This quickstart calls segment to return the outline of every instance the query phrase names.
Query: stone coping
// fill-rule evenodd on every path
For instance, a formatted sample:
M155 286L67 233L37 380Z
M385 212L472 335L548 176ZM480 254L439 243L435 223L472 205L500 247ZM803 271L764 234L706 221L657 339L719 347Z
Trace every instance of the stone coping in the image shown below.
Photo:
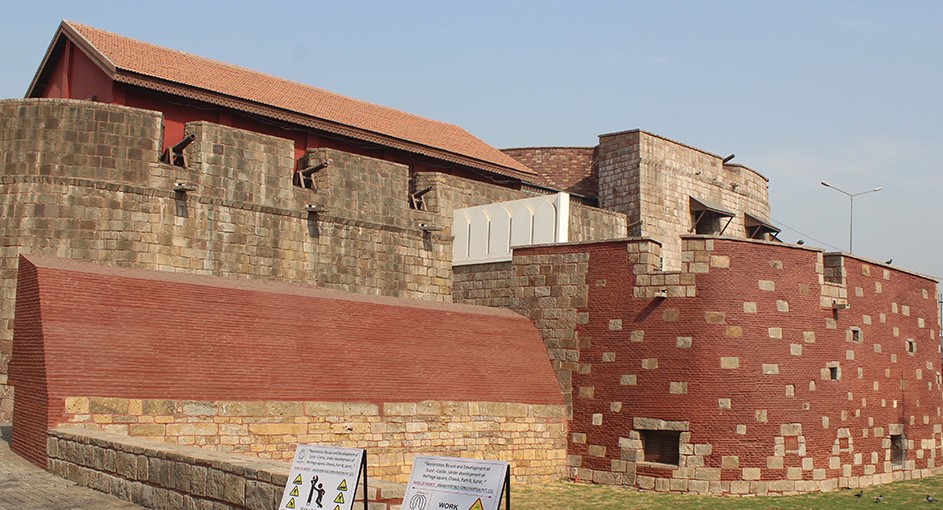
M203 502L224 503L229 508L263 509L277 506L290 471L290 463L243 456L84 429L57 428L48 431L49 470L80 485L84 485L148 507L157 508ZM386 509L401 503L406 485L377 479L369 479L370 510ZM354 495L362 501L362 479Z

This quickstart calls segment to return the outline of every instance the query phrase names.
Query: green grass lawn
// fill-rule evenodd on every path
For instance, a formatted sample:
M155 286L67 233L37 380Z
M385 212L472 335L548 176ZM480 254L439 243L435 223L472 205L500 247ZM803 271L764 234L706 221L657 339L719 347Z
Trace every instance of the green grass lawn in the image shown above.
M515 486L512 491L511 510L574 510L591 509L596 510L669 509L673 510L690 509L706 510L721 509L855 509L876 507L875 498L883 493L884 501L878 508L943 508L943 502L927 503L926 496L930 494L943 500L943 475L921 479L865 488L863 497L857 498L852 495L858 490L841 490L833 492L795 496L731 497L691 496L637 491L632 489L580 483L562 482L536 486Z

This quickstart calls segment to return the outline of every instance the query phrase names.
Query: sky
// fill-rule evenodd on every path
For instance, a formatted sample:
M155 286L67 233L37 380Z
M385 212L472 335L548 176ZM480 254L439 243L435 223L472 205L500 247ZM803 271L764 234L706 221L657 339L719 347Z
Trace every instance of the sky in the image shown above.
M853 253L866 258L930 276L943 277L943 157L943 1L627 1L541 2L477 0L473 2L419 1L267 1L72 1L11 2L0 19L0 47L4 57L0 98L23 97L62 18L142 40L267 73L460 126L495 147L594 146L600 134L639 128L721 155L736 154L735 161L768 177L772 221L783 229L780 239L836 251L849 251L850 197L820 184L821 180L852 194L882 187L854 200Z

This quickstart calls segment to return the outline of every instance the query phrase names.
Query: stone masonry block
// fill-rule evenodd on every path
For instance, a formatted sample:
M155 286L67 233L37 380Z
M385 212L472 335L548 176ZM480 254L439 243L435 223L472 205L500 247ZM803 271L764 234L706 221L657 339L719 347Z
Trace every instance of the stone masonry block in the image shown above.
M723 324L725 321L725 313L723 312L709 311L705 313L705 322L709 324Z

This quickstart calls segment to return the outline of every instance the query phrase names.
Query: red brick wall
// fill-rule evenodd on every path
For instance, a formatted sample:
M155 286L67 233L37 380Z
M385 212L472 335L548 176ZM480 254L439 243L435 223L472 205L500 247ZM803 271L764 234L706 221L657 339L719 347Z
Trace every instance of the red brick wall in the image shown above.
M588 252L586 324L575 326L579 341L579 363L572 375L573 413L569 462L586 479L673 491L755 493L805 491L885 482L905 476L924 476L937 466L941 442L940 354L934 281L848 256L844 261L848 309L834 312L829 297L822 298L823 256L819 251L763 242L686 238L682 277L696 272L696 297L636 298L636 283L650 276L631 273L624 243L526 249L514 258L565 252ZM672 429L681 431L681 464L675 468L644 463L638 430ZM909 441L904 467L890 466L889 437L901 429ZM862 342L850 341L852 327L862 330ZM829 380L829 366L838 366L840 380ZM914 339L916 353L907 353L906 339Z
M277 283L101 267L69 260L25 256L19 260L23 278L17 302L12 371L18 392L13 415L18 433L40 435L63 418L63 397L72 396L214 400L306 400L351 402L472 401L563 404L540 336L529 321L507 310L348 294L343 292ZM36 463L39 446L33 436L15 436L13 447ZM43 415L44 398L48 399L48 417Z
M10 362L10 382L19 388L16 407L22 411L13 414L12 448L24 457L45 468L46 456L46 430L50 424L48 419L49 397L46 384L45 357L40 309L33 304L39 300L39 292L36 267L28 264L20 264L17 286L18 299L15 306L15 315L14 328L25 341L17 344L16 355Z
M591 147L544 147L542 148L514 148L501 150L506 154L537 172L539 176L537 184L593 198L597 197L597 177L594 164L595 148Z

